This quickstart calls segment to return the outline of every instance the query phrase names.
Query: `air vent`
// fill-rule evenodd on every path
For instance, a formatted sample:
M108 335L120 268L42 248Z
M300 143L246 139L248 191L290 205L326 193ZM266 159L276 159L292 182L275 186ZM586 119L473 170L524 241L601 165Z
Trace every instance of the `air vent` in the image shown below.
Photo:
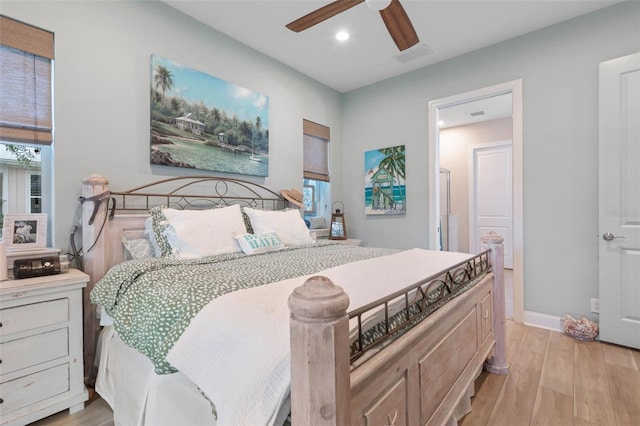
M476 117L480 116L485 115L485 112L483 111L476 111L474 112L470 112L467 114L471 117Z
M405 63L418 58L432 54L433 50L428 46L424 43L420 43L408 49L395 56L401 63Z

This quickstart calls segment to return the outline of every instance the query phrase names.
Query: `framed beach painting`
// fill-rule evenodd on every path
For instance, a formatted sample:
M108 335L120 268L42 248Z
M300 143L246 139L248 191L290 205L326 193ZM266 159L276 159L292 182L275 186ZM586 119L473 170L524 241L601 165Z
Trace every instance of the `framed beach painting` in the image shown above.
M405 156L405 145L394 146L365 152L365 214L370 215L391 215L406 214Z
M239 86L203 72L187 67L153 54L151 58L150 141L150 164L256 176L268 176L269 164L269 100L267 96Z

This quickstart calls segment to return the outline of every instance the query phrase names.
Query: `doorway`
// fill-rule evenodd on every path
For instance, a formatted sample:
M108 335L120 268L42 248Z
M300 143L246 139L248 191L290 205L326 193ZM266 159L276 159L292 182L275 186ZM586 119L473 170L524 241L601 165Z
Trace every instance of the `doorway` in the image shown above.
M429 102L429 141L428 145L429 163L429 248L438 250L442 248L442 241L443 233L440 202L442 185L439 179L442 177L440 159L440 129L438 123L443 111L450 107L467 104L481 100L488 100L507 94L511 95L511 138L512 143L511 162L512 184L512 206L513 222L512 226L513 262L513 291L507 293L507 305L512 308L514 321L522 323L524 319L523 282L523 245L522 240L523 226L522 219L523 215L522 176L522 80L515 80L509 82Z

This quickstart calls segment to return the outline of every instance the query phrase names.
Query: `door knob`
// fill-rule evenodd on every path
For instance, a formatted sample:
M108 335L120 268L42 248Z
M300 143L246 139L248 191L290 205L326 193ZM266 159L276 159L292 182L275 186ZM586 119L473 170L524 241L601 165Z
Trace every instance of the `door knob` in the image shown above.
M626 237L622 236L616 236L612 233L608 232L602 235L602 238L606 241L611 241L615 239L622 239Z

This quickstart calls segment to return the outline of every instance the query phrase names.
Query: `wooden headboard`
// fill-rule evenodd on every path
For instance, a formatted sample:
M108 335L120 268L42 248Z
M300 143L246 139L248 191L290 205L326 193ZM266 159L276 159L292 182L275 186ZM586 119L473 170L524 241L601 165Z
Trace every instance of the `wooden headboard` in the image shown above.
M96 306L90 302L90 293L97 281L104 276L110 268L124 260L122 241L123 237L140 238L144 237L144 226L150 207L163 206L179 209L201 209L218 207L236 204L243 206L264 209L277 210L286 208L288 203L280 194L260 185L244 180L210 176L196 176L168 178L123 191L110 191L107 178L97 175L91 175L83 180L82 195L80 199L82 206L82 252L81 263L83 271L89 275L90 280L84 291L84 353L85 381L90 387L94 384L97 371L94 365L97 341L100 330L99 320L96 313Z

